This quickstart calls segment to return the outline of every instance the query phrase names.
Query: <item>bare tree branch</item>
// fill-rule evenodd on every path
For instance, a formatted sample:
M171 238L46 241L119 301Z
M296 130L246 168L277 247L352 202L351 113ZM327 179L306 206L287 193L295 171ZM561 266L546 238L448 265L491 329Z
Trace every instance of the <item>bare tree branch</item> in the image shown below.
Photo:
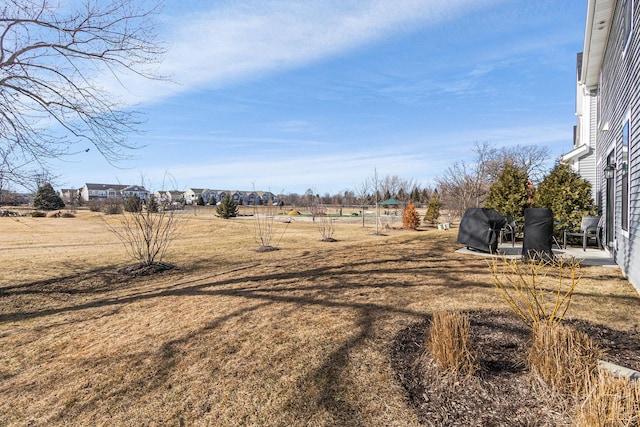
M135 147L126 139L140 124L137 113L98 84L99 75L110 75L123 84L123 77L132 74L154 79L160 79L150 68L159 62L164 50L157 42L152 20L158 6L145 7L143 1L127 0L92 1L84 0L80 3L45 0L8 0L0 9L0 170L6 179L18 182L27 174L25 167L47 168L47 160L72 154L74 144L87 143L92 145L112 164L128 157L128 151Z

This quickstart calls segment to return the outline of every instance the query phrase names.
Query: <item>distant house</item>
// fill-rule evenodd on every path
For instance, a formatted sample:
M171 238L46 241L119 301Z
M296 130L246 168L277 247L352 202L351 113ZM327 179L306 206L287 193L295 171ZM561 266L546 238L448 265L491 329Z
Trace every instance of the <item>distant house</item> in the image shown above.
M158 202L162 204L176 204L181 203L184 199L184 192L175 190L161 190L155 192L154 195Z
M257 204L260 205L273 205L277 203L277 198L273 193L266 191L257 191L255 193L257 197Z
M104 200L111 198L127 198L136 195L142 200L147 200L149 197L149 193L143 186L133 185L107 184L101 184L87 183L79 190L83 201Z
M269 192L259 191L222 190L206 189L199 189L193 188L186 191L185 194L185 199L188 204L194 204L199 196L201 196L206 204L211 205L219 203L228 193L233 201L242 205L265 205L277 202L276 201L276 196Z
M595 156L595 177L591 178L596 190L596 200L604 216L604 244L631 283L640 291L640 256L632 254L640 248L640 136L640 0L588 0L584 45L579 71L578 88L583 95L582 115L578 117L580 144L573 148ZM578 152L564 156L579 162L583 155Z
M133 185L131 186L127 186L121 190L121 194L124 198L128 198L134 196L138 196L141 200L145 201L145 200L149 199L150 193L142 186Z
M216 190L212 190L208 189L204 191L203 190L202 196L205 203L206 204L210 205L214 205L222 199L220 198L219 197L219 192Z
M198 199L207 189L199 188L188 188L184 193L184 197L185 203L189 205L194 204L196 204Z
M78 189L60 189L58 193L60 197L66 205L67 204L73 204L78 201L78 197L80 190Z

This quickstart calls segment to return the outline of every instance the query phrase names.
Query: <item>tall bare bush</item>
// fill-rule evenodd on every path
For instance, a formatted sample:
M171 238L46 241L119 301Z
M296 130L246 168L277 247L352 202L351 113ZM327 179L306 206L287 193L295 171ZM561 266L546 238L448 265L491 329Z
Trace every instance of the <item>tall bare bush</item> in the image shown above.
M567 260L563 258L551 259L543 259L539 261L521 262L516 259L508 259L504 257L495 257L490 263L492 281L501 298L506 302L513 312L531 326L537 323L545 322L550 324L560 322L566 314L574 291L582 276L581 265L573 258Z
M176 236L178 229L178 222L174 211L161 211L154 213L146 209L135 212L124 212L120 218L118 226L107 224L108 228L120 239L129 255L142 265L151 265L161 263L169 246Z

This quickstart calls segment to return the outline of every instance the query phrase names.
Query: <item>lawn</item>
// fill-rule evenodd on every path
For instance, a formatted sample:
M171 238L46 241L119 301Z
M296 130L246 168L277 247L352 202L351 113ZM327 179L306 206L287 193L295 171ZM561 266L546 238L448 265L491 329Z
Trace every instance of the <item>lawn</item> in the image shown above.
M179 234L165 257L177 268L154 276L132 277L117 271L130 263L119 241L104 224L118 219L80 210L75 218L0 218L0 425L316 425L357 426L420 425L421 421L392 362L394 343L399 334L441 310L508 310L492 287L486 259L456 253L456 230L401 231L398 220L377 236L371 219L363 228L359 218L336 222L334 242L322 242L317 223L300 219L287 223L275 220L273 245L281 250L257 253L253 220L246 218L223 220L201 211L181 214ZM568 316L622 331L636 330L640 321L639 296L616 268L584 267L584 277L574 297Z

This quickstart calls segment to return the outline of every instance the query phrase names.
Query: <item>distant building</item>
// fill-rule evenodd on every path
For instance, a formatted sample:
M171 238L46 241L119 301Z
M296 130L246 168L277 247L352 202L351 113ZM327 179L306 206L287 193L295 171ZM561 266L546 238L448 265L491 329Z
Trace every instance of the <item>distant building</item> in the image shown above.
M71 205L77 202L78 200L78 195L80 194L80 190L78 189L60 189L58 193L61 199L62 199L65 204L71 204Z
M135 185L105 184L87 183L79 190L83 201L104 200L111 198L127 198L136 195L142 200L145 201L149 198L149 193L143 186Z
M160 190L153 193L158 202L162 204L178 204L184 202L184 192L175 190Z

